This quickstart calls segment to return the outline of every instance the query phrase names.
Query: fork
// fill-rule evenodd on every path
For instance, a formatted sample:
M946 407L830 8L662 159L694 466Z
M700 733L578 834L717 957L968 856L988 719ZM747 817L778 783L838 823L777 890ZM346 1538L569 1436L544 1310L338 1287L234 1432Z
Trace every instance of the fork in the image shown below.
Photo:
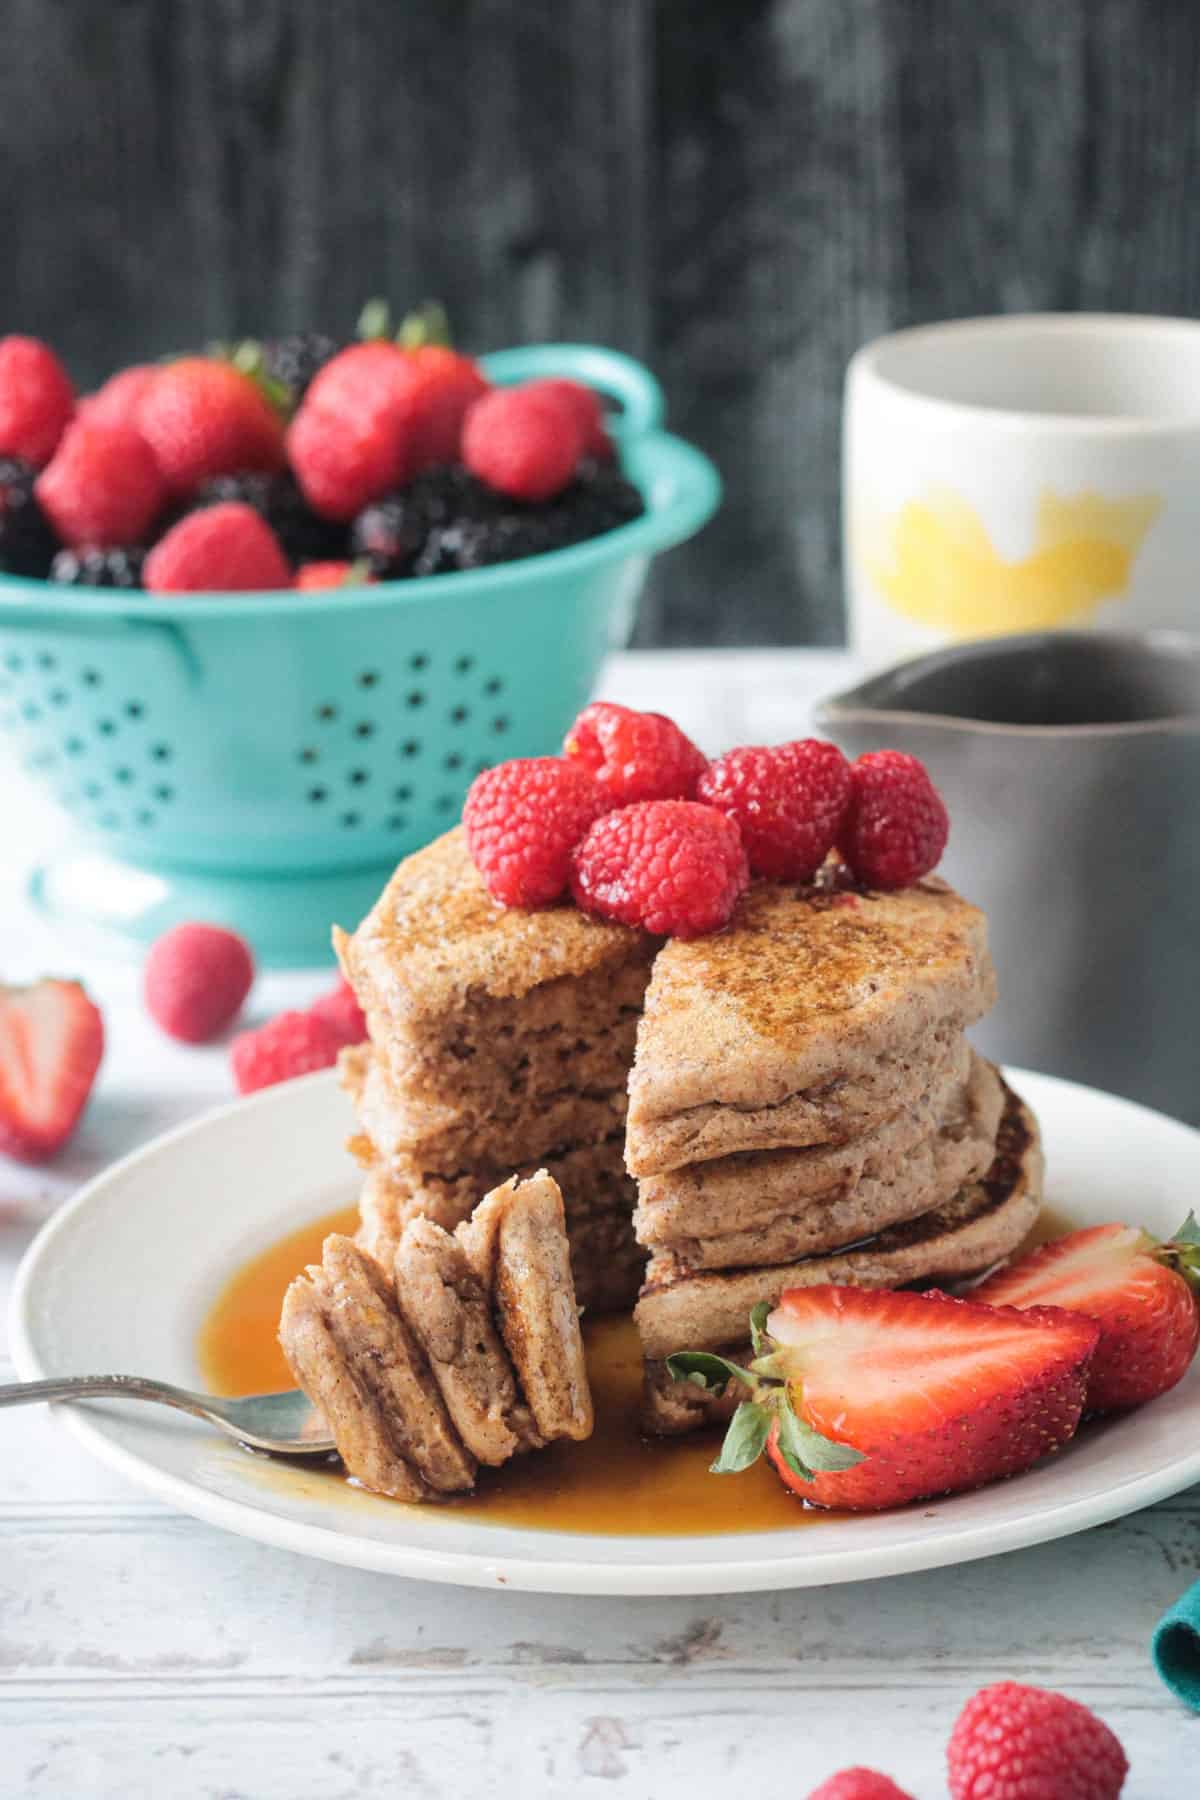
M336 1449L325 1422L300 1389L232 1398L205 1395L143 1377L120 1375L69 1377L0 1385L0 1407L91 1398L129 1399L161 1403L202 1419L245 1446L280 1457L318 1457Z

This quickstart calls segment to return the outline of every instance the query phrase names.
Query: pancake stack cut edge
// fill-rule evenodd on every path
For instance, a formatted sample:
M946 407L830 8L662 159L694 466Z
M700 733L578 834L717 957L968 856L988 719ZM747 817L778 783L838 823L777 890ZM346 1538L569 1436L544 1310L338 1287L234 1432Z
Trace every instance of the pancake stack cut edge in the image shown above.
M429 1216L450 1231L471 1213L482 1195L512 1175L545 1169L562 1190L578 1303L594 1312L632 1307L646 1260L632 1230L635 1190L624 1166L626 1087L655 942L640 933L595 921L567 904L532 913L503 909L488 896L475 872L459 827L403 862L354 935L334 934L339 957L368 1019L369 1041L343 1053L340 1071L358 1122L350 1147L364 1168L359 1243L386 1262L410 1218Z
M821 1280L884 1287L971 1277L1012 1252L1027 1235L1041 1203L1041 1164L1036 1121L963 1034L993 1004L995 985L983 915L936 877L889 895L756 882L725 932L693 940L657 940L560 905L534 913L503 909L483 890L458 827L402 864L354 936L335 934L339 957L368 1019L370 1042L343 1054L342 1073L359 1125L350 1145L365 1169L358 1244L389 1266L410 1221L425 1218L450 1232L506 1177L544 1168L562 1191L576 1297L585 1309L633 1310L647 1365L645 1427L671 1433L707 1423L720 1403L666 1378L665 1357L686 1347L742 1352L754 1303Z

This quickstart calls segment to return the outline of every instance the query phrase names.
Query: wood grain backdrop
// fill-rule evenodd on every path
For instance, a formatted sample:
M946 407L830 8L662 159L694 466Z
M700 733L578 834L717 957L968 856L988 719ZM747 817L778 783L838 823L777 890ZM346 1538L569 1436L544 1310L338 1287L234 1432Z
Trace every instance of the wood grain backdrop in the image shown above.
M642 642L836 641L842 636L837 511L840 383L846 358L863 339L901 324L977 311L1088 307L1193 313L1200 309L1200 239L1193 206L1200 166L1200 8L1191 0L398 0L0 0L0 327L41 332L63 347L83 382L122 361L216 337L314 324L348 329L364 295L443 296L465 343L479 348L555 336L602 339L650 359L666 380L674 423L715 455L728 481L724 512L703 538L662 565L642 614Z

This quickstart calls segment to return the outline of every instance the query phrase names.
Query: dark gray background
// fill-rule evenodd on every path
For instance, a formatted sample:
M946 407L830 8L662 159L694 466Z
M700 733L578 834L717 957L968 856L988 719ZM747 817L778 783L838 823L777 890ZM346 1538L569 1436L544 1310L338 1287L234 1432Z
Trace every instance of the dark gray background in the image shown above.
M673 423L715 455L728 481L725 510L702 538L663 565L642 615L643 642L836 641L842 636L837 513L839 388L846 358L863 339L905 323L981 311L1084 307L1192 313L1199 309L1200 5L1190 0L413 0L0 0L0 327L47 335L86 382L118 363L219 337L309 325L348 331L365 295L442 296L470 348L560 337L602 340L649 358L668 386Z

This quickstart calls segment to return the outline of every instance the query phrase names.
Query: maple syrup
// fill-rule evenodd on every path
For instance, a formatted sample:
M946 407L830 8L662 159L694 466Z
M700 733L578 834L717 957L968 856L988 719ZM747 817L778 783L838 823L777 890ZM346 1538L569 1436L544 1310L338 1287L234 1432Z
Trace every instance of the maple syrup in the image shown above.
M482 1470L475 1494L438 1509L449 1516L505 1526L618 1535L692 1535L790 1529L838 1516L809 1509L788 1493L765 1463L737 1475L717 1477L708 1472L721 1434L703 1433L676 1440L647 1440L637 1430L642 1360L636 1331L629 1317L607 1316L585 1323L585 1342L596 1415L594 1434L584 1443L563 1443L514 1460L498 1471ZM323 1217L287 1236L245 1264L230 1280L203 1323L197 1348L206 1388L223 1395L276 1391L295 1385L275 1335L287 1283L309 1262L319 1262L322 1242L331 1231L353 1234L358 1222L355 1209ZM276 1464L280 1478L313 1481L312 1469L296 1474ZM320 1479L346 1484L338 1473Z

